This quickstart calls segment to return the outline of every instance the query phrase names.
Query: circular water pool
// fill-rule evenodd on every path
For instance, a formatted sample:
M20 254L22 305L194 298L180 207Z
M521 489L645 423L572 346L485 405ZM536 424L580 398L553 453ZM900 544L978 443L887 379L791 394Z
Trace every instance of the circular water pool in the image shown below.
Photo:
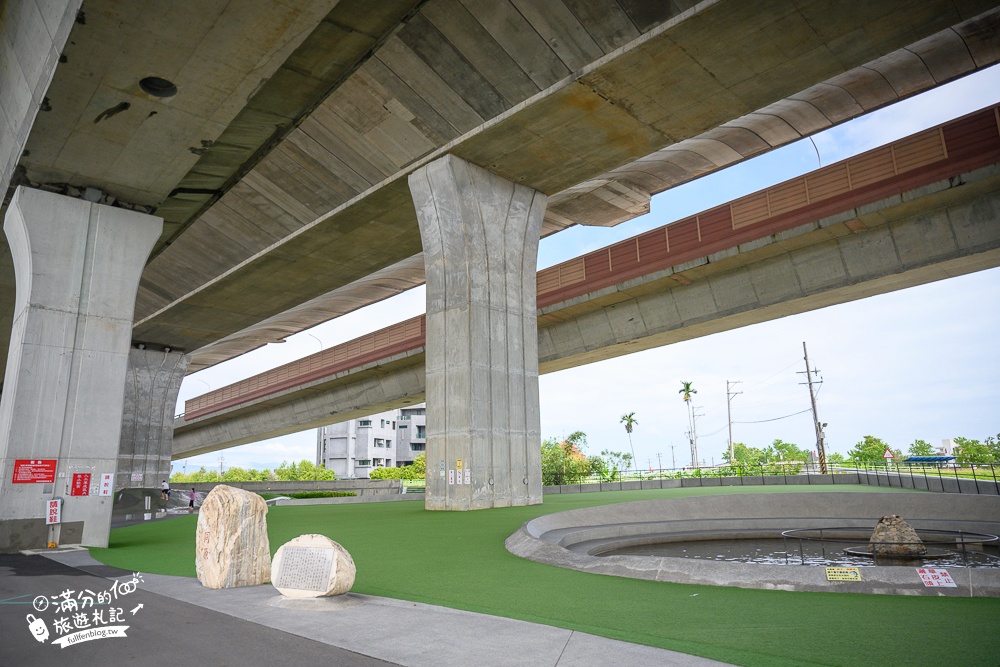
M919 532L998 534L1000 530L1000 497L914 492L836 491L832 492L725 494L613 504L545 515L528 522L506 540L507 550L523 558L587 572L669 582L786 590L1000 597L1000 569L988 565L997 558L995 547L954 542L961 550L934 544L934 550L967 552L960 560L944 561L937 559L875 564L872 558L842 553L847 547L864 547L879 517L897 513ZM847 543L828 544L803 539L800 553L799 541L781 538L782 531L804 526L830 534L837 530L853 532ZM949 587L928 587L921 571L926 568L949 569ZM822 567L805 567L801 565L858 568L852 580L839 579Z

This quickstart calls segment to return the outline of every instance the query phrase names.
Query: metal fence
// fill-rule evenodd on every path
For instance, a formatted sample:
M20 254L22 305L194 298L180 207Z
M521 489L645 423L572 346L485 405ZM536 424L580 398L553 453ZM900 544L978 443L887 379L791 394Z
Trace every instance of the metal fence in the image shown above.
M828 474L822 474L817 466L791 463L768 463L751 465L672 469L618 471L607 475L579 474L569 471L543 472L543 481L548 492L563 492L564 487L576 487L576 491L621 490L640 488L666 488L680 486L706 486L852 484L952 493L1000 495L1000 464L950 465L924 464L878 464L852 463L828 467Z

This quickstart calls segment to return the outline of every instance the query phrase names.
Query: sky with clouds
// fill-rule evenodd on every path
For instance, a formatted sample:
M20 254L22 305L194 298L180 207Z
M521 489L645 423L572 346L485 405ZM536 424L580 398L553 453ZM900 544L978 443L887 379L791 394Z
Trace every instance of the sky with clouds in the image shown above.
M904 451L916 438L938 445L943 438L961 436L982 439L1000 431L1000 269L991 269L541 376L540 381L542 437L559 437L581 429L587 434L590 454L606 449L629 451L629 440L619 418L633 411L638 422L631 437L639 467L677 467L690 463L687 410L678 392L682 379L695 383L699 456L705 463L719 462L727 444L726 381L740 381L732 402L733 440L761 447L778 438L812 449L815 442L802 350L806 341L812 366L822 372L817 404L821 421L827 422L827 449L845 453L865 435L873 435ZM1000 101L1000 65L838 126L807 139L655 196L649 214L609 229L578 226L542 240L539 251L540 269L693 214ZM184 400L424 312L423 286L216 366L188 376L181 387L177 411L182 413ZM226 466L272 468L285 461L315 458L315 430L308 431L174 462L174 470L218 467L221 454Z

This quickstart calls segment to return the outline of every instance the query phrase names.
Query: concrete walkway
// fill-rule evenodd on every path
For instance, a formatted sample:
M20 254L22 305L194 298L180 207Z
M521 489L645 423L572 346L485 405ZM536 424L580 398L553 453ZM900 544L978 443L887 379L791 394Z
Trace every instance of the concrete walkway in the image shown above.
M594 667L615 664L634 666L704 666L725 664L689 655L523 621L386 598L354 594L333 598L300 601L286 600L270 585L211 591L192 578L144 574L137 594L143 594L150 618L159 618L157 632L174 638L176 649L157 656L144 628L137 623L126 639L111 639L75 646L53 653L55 647L36 644L26 628L1 627L4 635L25 644L14 654L4 656L5 647L0 646L0 665L18 665L62 663L79 649L99 649L104 664L150 664L177 660L194 638L193 627L213 638L217 648L233 651L233 660L213 664L255 665L276 664L269 650L290 642L301 652L319 648L325 664L352 665L403 665L415 667L484 666ZM57 595L63 584L54 578L66 575L66 565L80 575L123 577L125 573L95 561L85 549L27 557L40 572L43 563L50 562L52 582L34 572L30 592ZM264 635L271 648L260 652L254 647ZM0 577L0 599L11 593ZM148 662L135 662L136 654L147 657ZM31 613L30 606L16 611ZM84 585L77 579L75 589Z

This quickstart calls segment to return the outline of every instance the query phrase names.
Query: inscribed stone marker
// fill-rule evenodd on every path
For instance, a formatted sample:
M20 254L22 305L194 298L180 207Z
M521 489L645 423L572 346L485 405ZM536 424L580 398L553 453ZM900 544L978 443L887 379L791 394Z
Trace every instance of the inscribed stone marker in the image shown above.
M199 513L196 535L196 573L199 580L205 587L216 589L258 585L267 582L270 572L270 555L266 521L267 507L262 497L257 494L225 485L218 485L208 494Z
M281 546L277 551L272 562L271 573L272 584L284 597L297 598L310 598L340 595L349 591L355 580L356 569L350 554L338 543L323 535L309 534L297 537Z
M272 577L275 588L291 588L303 590L326 592L329 578L333 568L334 558L334 553L332 549L308 547L290 547L286 546L280 566Z

